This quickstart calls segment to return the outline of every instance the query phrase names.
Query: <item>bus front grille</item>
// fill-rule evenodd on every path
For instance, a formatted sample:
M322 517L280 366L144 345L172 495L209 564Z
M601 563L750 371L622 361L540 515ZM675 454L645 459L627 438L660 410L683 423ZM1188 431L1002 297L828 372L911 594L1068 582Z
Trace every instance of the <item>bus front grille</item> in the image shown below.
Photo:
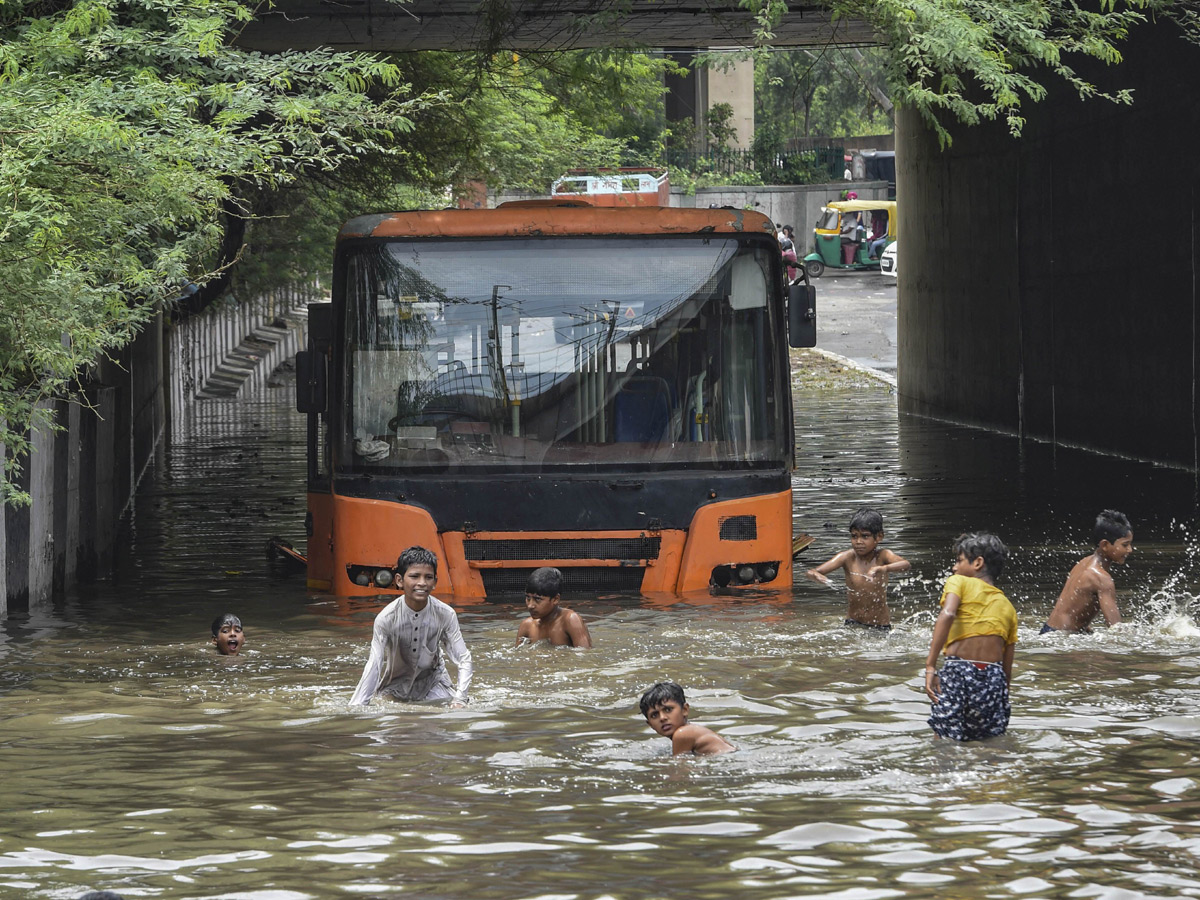
M645 570L641 567L585 567L565 567L561 570L563 578L562 589L563 593L576 592L605 592L636 593L640 591ZM535 567L523 568L484 569L480 572L488 599L492 601L515 601L523 598L528 577Z
M723 517L719 519L719 539L727 541L752 541L757 539L757 517L753 515L739 515L735 516Z
M500 539L496 540L468 539L463 541L465 559L469 561L550 560L652 560L658 558L661 542L660 536L603 538Z

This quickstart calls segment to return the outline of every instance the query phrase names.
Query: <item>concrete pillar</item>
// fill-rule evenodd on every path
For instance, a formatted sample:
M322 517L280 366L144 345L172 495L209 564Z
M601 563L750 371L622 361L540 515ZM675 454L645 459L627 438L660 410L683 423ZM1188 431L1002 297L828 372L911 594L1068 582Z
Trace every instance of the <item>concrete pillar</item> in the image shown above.
M136 484L153 458L163 430L162 327L162 317L160 313L144 326L136 341L130 347L129 382L132 435L131 458L132 484Z
M55 476L55 436L47 425L32 430L27 465L29 472L29 491L32 498L28 520L28 604L31 609L48 604L53 596L54 568L53 564L55 553L54 538ZM42 404L43 409L51 404Z
M65 420L67 428L64 436L66 448L64 463L65 467L63 513L65 520L63 527L64 542L62 559L63 587L73 584L77 581L79 549L81 541L81 522L80 473L82 449L80 439L81 421L86 413L77 403L66 404Z
M28 564L30 524L30 507L6 505L4 509L6 546L5 560L7 611L27 609L29 604L29 568ZM27 456L22 461L20 474L10 478L10 483L17 489L26 491L30 488L28 460Z
M723 69L711 69L706 70L707 84L707 100L705 110L711 110L716 103L727 103L733 108L733 116L730 123L736 130L736 139L731 145L732 149L748 150L753 141L755 127L754 108L754 64L752 59L745 59L732 64Z
M735 113L730 123L737 131L737 141L732 145L734 149L748 149L752 144L755 126L754 113L754 71L752 59L735 63L723 71L696 67L694 53L672 53L671 57L689 70L686 76L668 76L666 82L668 93L665 102L666 117L670 122L689 118L695 123L697 135L702 137L707 127L707 112L714 103L729 103ZM704 150L702 146L694 149Z
M75 546L75 568L78 579L82 581L91 581L97 577L99 561L97 544L100 531L98 515L98 503L100 498L98 433L100 421L96 411L98 396L96 389L90 388L84 392L88 407L77 407L78 419L76 432L78 449L78 535Z
M101 575L110 568L115 535L115 525L122 507L118 505L119 487L119 474L116 470L121 454L116 441L119 393L116 388L109 386L98 386L94 391L93 403L98 414L95 432L96 538L95 542L96 576Z
M8 608L7 548L7 516L6 512L7 506L0 497L0 616L7 616ZM4 444L0 442L0 468L5 464L7 450Z
M67 585L67 559L69 554L70 542L68 525L71 439L69 431L69 404L65 401L57 401L53 404L55 409L55 420L62 428L53 434L53 473L51 530L52 544L52 595L61 596Z

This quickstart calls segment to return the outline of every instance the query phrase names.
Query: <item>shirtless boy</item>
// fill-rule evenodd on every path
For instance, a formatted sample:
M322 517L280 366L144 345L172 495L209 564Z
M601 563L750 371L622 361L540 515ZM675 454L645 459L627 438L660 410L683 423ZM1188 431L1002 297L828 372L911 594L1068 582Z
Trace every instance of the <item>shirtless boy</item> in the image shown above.
M223 655L238 655L240 651L245 645L246 641L241 620L236 616L228 613L217 617L212 624L212 641L219 653Z
M1130 522L1125 515L1114 510L1104 510L1097 517L1093 533L1097 543L1096 550L1073 567L1051 614L1041 633L1056 631L1086 633L1090 631L1089 624L1098 613L1102 613L1109 626L1121 621L1111 569L1112 564L1122 565L1133 550L1133 536Z
M560 570L552 567L541 567L532 572L527 581L525 601L530 616L520 624L517 637L518 646L524 642L534 643L541 640L548 640L552 645L590 648L592 644L587 627L580 616L572 610L560 606L562 577Z
M851 548L843 551L818 567L807 571L806 578L832 586L827 574L839 568L843 568L847 590L848 607L845 625L885 630L891 630L890 615L886 600L887 580L889 572L903 572L912 568L910 563L891 551L879 546L884 536L882 517L876 510L861 507L853 516L849 525Z
M659 734L671 740L673 756L690 752L697 755L711 755L735 751L735 747L715 732L705 727L688 722L689 707L682 689L677 683L664 682L656 684L643 694L640 701L640 709L650 727Z

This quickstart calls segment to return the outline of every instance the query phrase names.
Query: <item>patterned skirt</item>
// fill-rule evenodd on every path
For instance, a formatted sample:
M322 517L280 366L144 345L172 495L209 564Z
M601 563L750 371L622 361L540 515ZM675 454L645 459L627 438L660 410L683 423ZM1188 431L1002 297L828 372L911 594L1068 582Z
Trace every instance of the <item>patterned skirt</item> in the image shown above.
M1000 663L980 664L951 656L947 658L938 674L940 685L940 699L931 705L931 713L928 722L937 735L959 741L977 740L996 736L1005 733L1010 717L1010 709L1008 685Z

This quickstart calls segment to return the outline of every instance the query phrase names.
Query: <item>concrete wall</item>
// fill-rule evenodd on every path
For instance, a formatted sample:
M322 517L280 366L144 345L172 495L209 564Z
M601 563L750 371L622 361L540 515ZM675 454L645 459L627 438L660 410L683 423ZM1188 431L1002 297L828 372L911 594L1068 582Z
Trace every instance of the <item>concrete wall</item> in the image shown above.
M321 298L318 286L281 288L248 301L227 297L197 315L167 324L163 350L166 372L166 405L168 426L172 435L184 433L191 411L199 396L225 362L244 341L263 325L271 323ZM263 358L255 372L245 383L246 390L259 387L279 364L303 347L305 333L299 332L272 348L271 353Z
M122 539L121 520L129 508L139 482L162 448L170 411L174 433L184 433L195 396L206 378L249 333L314 298L310 291L279 291L250 303L223 303L183 322L165 326L161 316L155 318L131 345L111 359L98 362L93 378L83 387L81 403L47 402L62 430L38 429L31 437L32 451L24 461L20 485L32 495L32 505L22 508L0 507L0 616L46 604L72 585L109 574ZM256 386L304 339L288 330L289 337L263 356L260 367L246 383Z
M1200 67L1200 48L1181 40L1170 25L1139 28L1124 50L1127 59L1119 66L1085 73L1102 86L1134 87L1135 105L1126 108L1100 100L1084 101L1057 85L1045 103L1030 107L1024 137L1015 141L998 125L955 130L953 145L945 151L912 112L902 111L897 120L899 225L899 393L903 409L1009 430L1023 435L1191 466L1197 466L1197 280L1200 276L1200 160L1195 151L1200 133L1200 108L1181 85L1178 74Z
M819 218L822 206L827 202L838 199L843 190L854 190L860 199L887 199L887 182L842 182L826 184L777 186L724 187L698 188L693 196L672 193L672 205L687 207L729 206L762 212L779 225L793 225L799 247L806 253L814 250L813 229Z
M82 393L84 406L55 400L43 404L63 430L35 429L30 438L30 452L24 460L19 485L31 495L32 503L25 508L3 508L4 564L0 572L0 614L43 604L81 578L86 580L100 573L111 559L119 531L116 526L158 444L164 427L161 352L162 317L155 317L132 344L110 359L100 360Z

